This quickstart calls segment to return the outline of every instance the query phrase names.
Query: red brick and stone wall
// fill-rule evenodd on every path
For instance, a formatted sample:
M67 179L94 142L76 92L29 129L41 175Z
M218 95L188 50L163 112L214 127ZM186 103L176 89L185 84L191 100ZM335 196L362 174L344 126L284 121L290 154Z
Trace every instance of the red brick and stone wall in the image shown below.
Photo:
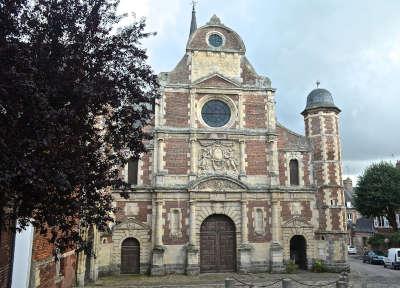
M248 225L248 229L249 237L248 235L249 242L256 243L261 243L269 241L271 241L272 237L271 230L271 225L270 221L271 217L271 209L270 204L265 201L248 201L247 208ZM255 231L254 222L255 224L254 213L255 209L253 208L258 208L258 207L262 208L265 213L266 213L266 217L263 222L265 227L265 233L262 235L256 233Z
M189 234L188 227L188 201L166 201L164 207L163 219L165 220L163 239L163 243L167 245L171 245L186 244L188 241L188 232ZM170 216L173 209L178 208L181 213L181 219L180 217L181 223L181 235L182 236L178 237L171 235L170 226L171 228L171 221Z
M250 95L245 98L244 107L246 108L244 109L245 119L245 127L254 129L257 128L266 128L266 123L265 96L263 95Z
M189 152L190 152L189 148L189 144L187 139L172 138L165 139L165 154L164 158L165 162L165 168L169 174L189 174Z
M266 144L265 140L246 140L246 157L247 155L246 164L247 162L246 169L246 175L267 175L267 169L266 148Z
M7 288L11 282L11 276L13 261L13 248L14 244L15 234L8 230L1 230L0 233L0 288Z
M189 126L189 94L182 92L165 92L165 126L185 128Z

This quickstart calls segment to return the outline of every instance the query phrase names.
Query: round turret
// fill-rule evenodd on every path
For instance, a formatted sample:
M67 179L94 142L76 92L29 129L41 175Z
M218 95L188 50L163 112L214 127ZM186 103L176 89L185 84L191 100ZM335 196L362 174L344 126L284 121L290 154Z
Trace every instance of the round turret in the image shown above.
M307 97L307 101L306 106L303 112L302 111L303 116L308 110L320 108L332 108L340 112L340 110L334 103L332 95L328 90L320 88L319 88L312 90Z

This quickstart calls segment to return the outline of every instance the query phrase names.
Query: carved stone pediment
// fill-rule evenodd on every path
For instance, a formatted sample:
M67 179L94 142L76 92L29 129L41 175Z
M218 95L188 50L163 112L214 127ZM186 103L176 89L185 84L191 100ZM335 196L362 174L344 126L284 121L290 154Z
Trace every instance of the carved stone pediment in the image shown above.
M202 87L208 87L229 88L235 88L240 86L240 84L235 81L231 79L229 79L220 74L216 73L213 74L205 77L204 77L195 82L194 85Z
M235 177L239 174L239 152L238 143L232 141L208 140L199 141L200 146L198 158L198 171L199 175L214 175L212 174L229 175Z
M243 183L238 180L230 178L231 177L220 177L214 176L216 177L207 177L199 180L191 184L191 189L205 191L229 191L246 190L247 188Z
M150 230L150 227L144 223L134 218L127 218L126 220L116 225L114 229L123 230Z
M294 217L292 218L284 223L283 222L282 228L313 228L313 226L304 219L301 217Z

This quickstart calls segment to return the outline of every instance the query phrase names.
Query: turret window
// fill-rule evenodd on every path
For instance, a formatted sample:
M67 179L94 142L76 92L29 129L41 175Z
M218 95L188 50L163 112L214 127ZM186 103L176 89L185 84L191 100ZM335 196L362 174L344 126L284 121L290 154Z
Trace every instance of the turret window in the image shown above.
M290 175L290 185L294 186L298 186L299 184L299 165L298 160L294 159L293 159L289 161Z

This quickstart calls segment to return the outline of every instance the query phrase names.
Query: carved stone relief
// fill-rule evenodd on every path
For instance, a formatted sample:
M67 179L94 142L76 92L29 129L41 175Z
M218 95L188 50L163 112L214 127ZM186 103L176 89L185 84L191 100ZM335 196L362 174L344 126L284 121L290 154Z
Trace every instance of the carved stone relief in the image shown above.
M232 142L214 141L199 141L200 145L199 154L198 170L200 175L222 174L236 176L239 174L238 170L239 164L239 160L238 145Z
M202 182L197 186L197 189L200 190L221 191L232 190L244 189L235 183L221 179L212 179L214 180L210 180Z

